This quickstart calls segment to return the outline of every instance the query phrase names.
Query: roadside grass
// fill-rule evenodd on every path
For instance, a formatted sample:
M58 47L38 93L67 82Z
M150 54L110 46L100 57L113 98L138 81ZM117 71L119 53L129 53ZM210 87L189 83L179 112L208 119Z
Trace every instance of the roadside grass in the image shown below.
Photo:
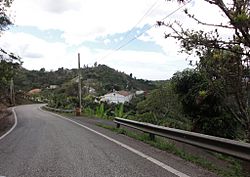
M149 135L145 133L137 133L121 128L117 128L112 126L106 125L99 123L96 124L96 125L103 128L110 130L119 134L122 134L148 144L161 150L166 151L178 156L183 159L193 163L202 167L212 172L213 172L222 177L244 177L244 175L242 171L242 167L239 161L229 157L216 153L215 155L218 159L226 161L228 165L227 166L226 168L221 168L221 167L214 164L206 159L206 158L194 155L186 152L182 149L175 146L175 144L162 137L156 136L154 140L150 139Z

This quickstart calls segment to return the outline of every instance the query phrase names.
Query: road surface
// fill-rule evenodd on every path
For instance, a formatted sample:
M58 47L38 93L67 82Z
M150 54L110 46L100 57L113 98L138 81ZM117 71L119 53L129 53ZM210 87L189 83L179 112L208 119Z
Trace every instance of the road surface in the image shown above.
M143 155L148 155L138 150L139 153L135 153L129 144L123 147L119 144L120 140L114 140L115 133L109 131L109 135L114 134L112 139L107 139L108 135L103 135L103 132L99 134L88 129L39 109L39 105L16 106L15 110L17 117L17 126L11 133L0 141L0 176L13 177L106 177L171 177L180 176L184 177L199 176L207 176L214 177L215 175L182 160L178 158L164 157L161 164L157 161L157 157L152 157L153 153L144 158ZM130 139L131 146L140 143L140 148L146 150L148 146L143 147L143 143ZM169 166L170 170L165 169ZM175 169L174 173L171 169ZM167 164L169 162L171 166Z

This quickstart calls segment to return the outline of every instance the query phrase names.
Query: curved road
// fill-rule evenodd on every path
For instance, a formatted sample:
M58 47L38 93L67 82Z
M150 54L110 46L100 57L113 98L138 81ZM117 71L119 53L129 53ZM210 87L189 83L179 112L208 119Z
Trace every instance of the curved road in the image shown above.
M16 128L7 136L0 141L0 176L13 177L95 177L170 177L175 177L176 175L163 168L119 145L89 130L52 114L39 110L39 105L27 105L15 107L18 123ZM197 171L190 172L187 176L193 176L192 173L198 176L202 176L206 174L199 167ZM181 172L179 176L186 176Z

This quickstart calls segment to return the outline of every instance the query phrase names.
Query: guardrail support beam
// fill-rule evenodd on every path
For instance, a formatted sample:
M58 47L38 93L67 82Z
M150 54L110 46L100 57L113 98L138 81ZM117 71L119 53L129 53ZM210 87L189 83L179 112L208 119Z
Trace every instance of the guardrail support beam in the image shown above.
M120 128L120 124L118 123L116 123L116 128Z
M149 136L150 140L154 141L155 139L155 135L151 133L149 133Z

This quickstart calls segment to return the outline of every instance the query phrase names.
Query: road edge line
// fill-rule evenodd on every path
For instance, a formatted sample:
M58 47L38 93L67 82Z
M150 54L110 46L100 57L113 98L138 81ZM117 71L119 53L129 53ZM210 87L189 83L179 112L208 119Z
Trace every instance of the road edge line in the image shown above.
M155 164L158 166L159 166L171 173L177 176L182 177L191 177L163 163L158 160L143 153L129 146L114 139L97 131L86 126L68 118L57 114L52 112L46 111L40 108L39 106L39 109L43 112L45 112L54 115L70 122L75 124L92 132L103 137L104 138L126 149L141 157L146 159Z
M12 126L10 130L9 130L4 134L0 137L0 141L1 140L4 138L14 130L17 125L17 116L15 111L15 107L12 108L12 114L13 112L15 122L13 126Z

